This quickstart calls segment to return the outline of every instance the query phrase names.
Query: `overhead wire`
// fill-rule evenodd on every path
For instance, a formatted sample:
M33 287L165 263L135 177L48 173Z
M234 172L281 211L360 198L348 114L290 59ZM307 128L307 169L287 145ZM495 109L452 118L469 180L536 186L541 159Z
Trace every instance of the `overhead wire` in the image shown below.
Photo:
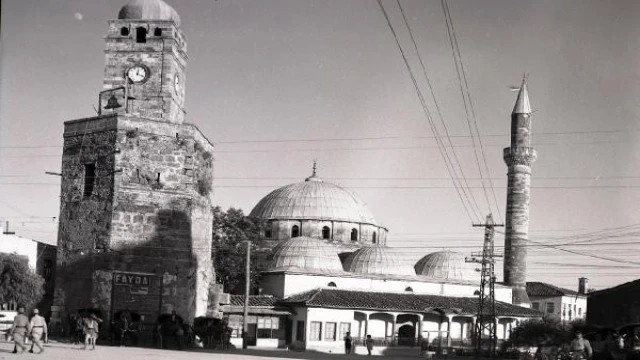
M447 139L456 164L458 165L463 188L468 188L469 186L466 176L462 167L455 147L451 139L448 127L445 121L439 104L435 95L435 92L426 70L425 66L412 30L404 12L404 10L399 0L395 0L398 6L414 47L415 52L422 70L423 75L428 85L434 104L445 134L445 138ZM471 199L478 209L479 212L481 212L477 204L477 201L472 191L469 191Z
M502 222L502 217L496 194L493 185L482 142L474 108L467 80L466 73L456 34L455 29L448 5L447 0L441 0L446 22L449 39L452 51L464 107L468 126L473 145L475 158L480 176L482 178L483 190L490 213L491 211L491 204L485 184L480 158L478 154L478 148L475 143L477 139L482 157L482 162L488 177L489 187L492 193L499 221ZM464 78L464 87L462 80Z
M464 188L460 186L455 179L459 177L453 173L454 170L450 164L451 159L447 153L447 149L442 142L437 128L434 123L431 115L416 79L393 26L381 0L378 0L378 4L386 21L389 28L392 33L399 51L413 84L424 113L427 119L438 146L439 151L445 163L446 168L451 178L457 193L463 205L463 207L469 219L472 223L481 219L477 208L477 204L472 203Z

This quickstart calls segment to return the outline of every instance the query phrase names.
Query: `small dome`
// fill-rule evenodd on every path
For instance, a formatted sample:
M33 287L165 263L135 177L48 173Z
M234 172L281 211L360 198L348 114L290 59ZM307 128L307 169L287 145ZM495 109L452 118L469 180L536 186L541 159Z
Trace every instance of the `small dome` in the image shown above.
M401 260L399 256L389 251L389 248L381 246L370 246L361 248L349 255L344 262L343 267L345 271L364 274L406 275L416 276L416 274L413 268Z
M118 15L118 19L147 20L173 20L178 28L181 23L178 13L170 6L162 0L132 0L131 2L121 8Z
M470 263L466 263L464 254L450 251L433 252L425 256L416 263L414 267L417 274L440 279L471 281L477 281L479 277L475 275L474 266Z
M299 219L326 220L334 220L377 225L373 215L362 200L357 197L353 192L334 184L324 181L316 176L315 172L304 181L285 186L275 190L258 202L251 212L250 216L263 219L276 220Z
M283 268L290 268L292 267L309 270L317 270L325 272L343 272L342 266L337 253L337 249L321 240L308 237L297 237L281 242L273 248L269 266L270 269Z

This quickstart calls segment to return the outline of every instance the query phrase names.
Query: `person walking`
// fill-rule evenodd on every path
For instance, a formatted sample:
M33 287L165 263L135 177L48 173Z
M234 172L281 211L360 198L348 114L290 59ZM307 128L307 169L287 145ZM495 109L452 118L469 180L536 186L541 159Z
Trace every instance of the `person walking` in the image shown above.
M371 336L372 335L367 335L366 342L365 340L367 351L368 351L368 355L372 355L373 344L373 340Z
M579 360L583 357L586 359L590 359L592 354L592 349L589 341L583 338L581 331L576 331L575 335L575 339L570 343L570 349L573 353L573 360Z
M21 354L26 350L27 346L25 345L25 341L27 334L31 331L29 319L25 314L25 309L22 305L18 309L18 314L15 316L11 333L13 337L16 348L17 353Z
M84 316L83 323L84 327L83 328L85 335L85 342L84 349L86 350L89 344L93 345L92 346L92 350L95 350L95 344L97 340L99 331L99 323L102 321L94 314L90 314L86 313L85 318Z
M350 332L346 332L346 334L344 338L345 354L350 354L352 349L352 340L353 340L350 334Z
M39 310L34 308L33 313L34 315L30 321L31 335L33 342L32 348L29 352L33 352L33 347L36 347L40 349L39 354L44 353L44 347L42 342L43 338L46 338L48 331L46 321L43 317L39 315Z

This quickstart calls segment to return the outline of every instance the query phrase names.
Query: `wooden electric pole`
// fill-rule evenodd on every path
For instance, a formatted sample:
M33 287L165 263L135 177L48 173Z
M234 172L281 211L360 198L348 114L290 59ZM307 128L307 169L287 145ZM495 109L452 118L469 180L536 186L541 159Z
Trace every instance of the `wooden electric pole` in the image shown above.
M244 311L243 314L243 333L242 348L247 350L248 344L248 338L247 340L248 332L248 313L249 303L250 281L250 259L251 245L251 241L245 241L247 246L246 253L246 263L245 286Z

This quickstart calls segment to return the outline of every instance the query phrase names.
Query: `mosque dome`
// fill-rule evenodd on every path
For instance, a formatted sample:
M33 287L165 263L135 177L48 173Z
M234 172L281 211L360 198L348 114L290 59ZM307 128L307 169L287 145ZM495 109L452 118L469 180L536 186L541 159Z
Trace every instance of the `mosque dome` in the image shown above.
M178 28L181 22L178 13L170 6L162 0L133 0L121 8L118 15L118 19L147 20L173 20Z
M250 216L264 219L277 220L297 219L318 220L332 220L377 225L372 213L361 199L352 192L340 186L324 181L317 177L314 170L313 175L304 181L292 184L276 189L258 202L251 212Z
M321 240L302 236L283 241L273 248L269 266L270 269L283 268L289 268L293 267L308 270L313 270L327 272L343 272L342 265L337 254L337 249Z
M416 263L414 267L417 274L434 278L450 280L477 281L478 276L476 276L473 264L465 262L465 255L451 251L441 251L432 253L425 256Z
M389 248L381 246L367 246L359 249L349 255L344 261L343 266L345 271L363 274L407 275L415 276L416 274L413 268L401 260L399 256L389 251Z

